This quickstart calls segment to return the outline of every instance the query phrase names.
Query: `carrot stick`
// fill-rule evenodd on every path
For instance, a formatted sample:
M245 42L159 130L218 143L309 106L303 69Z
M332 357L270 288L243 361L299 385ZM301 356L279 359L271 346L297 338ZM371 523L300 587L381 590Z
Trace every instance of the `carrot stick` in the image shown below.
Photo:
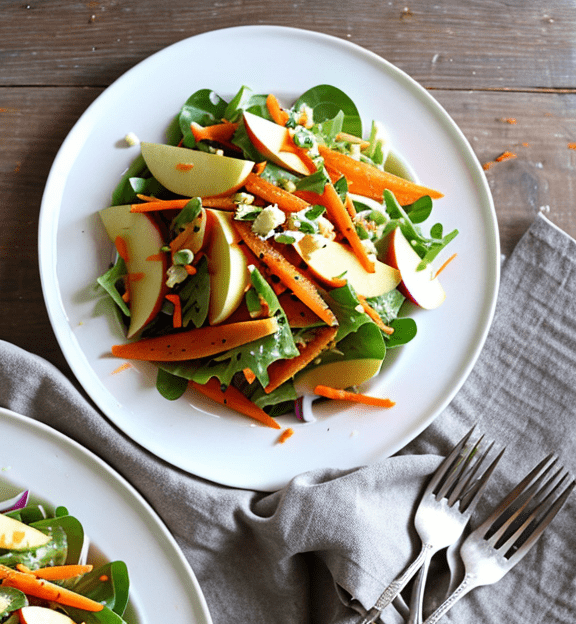
M120 236L116 236L114 243L119 256L125 261L123 262L129 262L129 256L128 247L125 239Z
M384 407L388 408L394 406L396 403L387 398L381 398L350 392L345 390L337 389L322 385L317 385L314 389L314 394L328 398L338 400L343 400L360 403L368 405Z
M213 208L223 210L229 210L233 211L236 210L237 206L233 196L219 196L217 197L205 197L201 199L203 207Z
M306 305L324 321L329 325L334 326L338 324L337 319L312 282L302 274L289 262L270 244L253 233L249 223L241 221L234 221L233 225L246 244L262 263L268 266L275 275Z
M190 198L185 199L147 201L140 204L131 204L131 212L149 212L163 210L183 209L190 200Z
M288 292L286 292L281 294L278 298L280 305L284 311L288 320L290 327L295 328L302 328L317 324L320 322L319 317L313 312L294 295Z
M394 329L383 322L379 314L370 305L367 301L365 297L361 295L357 295L360 302L364 310L382 331L388 335L391 335L394 331Z
M198 391L213 400L254 419L269 427L276 429L281 429L279 424L263 410L251 401L234 386L229 386L223 392L220 383L216 377L212 377L207 383L203 385L193 381L189 382L191 386Z
M70 564L70 565L53 566L41 568L31 571L32 574L38 578L46 580L62 580L71 578L85 574L93 570L93 566L91 565Z
M423 196L428 195L433 199L440 199L444 195L436 190L419 185L400 177L381 170L369 164L357 160L345 154L340 153L321 145L318 150L324 159L324 163L333 180L345 176L350 192L369 197L381 202L385 188L392 191L400 204L405 205L412 203Z
M121 358L148 361L180 361L211 356L248 343L278 331L278 325L275 318L270 318L213 326L208 326L168 335L141 339L134 342L112 346L112 354Z
M334 327L323 327L318 329L314 338L299 350L299 355L292 359L274 361L268 368L269 383L264 389L266 393L269 393L291 378L316 358L323 350L327 348L336 335L338 329Z
M204 127L194 122L191 123L190 127L195 139L197 142L205 140L213 141L235 150L240 150L237 146L231 143L231 140L238 127L238 123L225 120L222 121L224 122Z
M279 437L278 439L278 443L282 444L294 434L294 430L290 427L287 427L282 433Z
M273 94L269 94L266 99L266 104L268 111L274 122L284 127L289 118L289 114L284 110L281 107L277 99Z
M434 279L439 276L442 271L456 258L457 254L455 253L454 253L444 262L436 272L433 277L433 279Z
M307 191L298 192L298 195L307 201L325 206L329 218L335 225L343 237L347 239L355 254L365 270L371 273L375 272L374 262L369 259L367 251L357 233L350 214L343 203L335 189L333 183L329 182L325 186L323 194Z
M164 297L174 305L173 320L173 328L182 328L182 310L180 296L176 294L168 294Z
M37 578L32 574L25 573L14 570L2 565L0 568L0 577L2 580L2 586L11 587L18 589L27 595L92 612L97 612L103 610L103 605L91 599L58 585L53 584L46 580Z
M352 219L356 216L357 212L354 205L353 201L349 194L346 194L345 205L346 208L349 214Z
M292 193L283 189L250 172L245 182L245 187L247 191L259 197L272 204L277 204L280 209L289 212L296 212L310 207L309 203Z

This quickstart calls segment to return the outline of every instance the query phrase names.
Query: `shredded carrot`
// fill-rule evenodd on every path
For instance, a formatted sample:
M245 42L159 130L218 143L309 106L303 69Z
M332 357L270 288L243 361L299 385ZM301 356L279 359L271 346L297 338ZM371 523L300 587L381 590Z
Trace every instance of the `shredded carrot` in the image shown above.
M147 202L160 201L156 198L151 196L149 196L142 194L136 194L137 198L145 202Z
M257 175L260 176L266 167L267 163L266 161L261 161L263 162L256 163L253 168L253 173Z
M396 403L387 398L382 398L365 395L321 385L317 385L314 389L314 394L328 398L338 400L343 400L360 403L364 404L389 408L394 406Z
M436 272L433 277L433 279L434 279L439 276L444 269L456 258L457 254L455 253L454 253L444 262Z
M189 264L184 266L185 269L189 276L190 275L195 275L197 272L197 270L195 266Z
M186 172L191 170L194 168L194 164L190 163L177 163L175 167L178 171L181 171Z
M164 297L174 305L173 318L173 328L182 328L182 312L181 301L179 295L175 294L168 294Z
M334 327L321 327L316 332L314 338L299 349L299 355L293 358L285 360L278 360L274 362L268 367L269 379L269 383L264 389L266 393L269 393L291 378L315 359L325 349L329 346L335 337L338 329Z
M568 148L572 150L576 150L576 143L568 143Z
M122 295L122 299L125 303L129 303L130 299L130 294L128 289L126 289L124 293Z
M24 573L31 574L33 573L31 569L25 565L21 563L17 563L15 567L16 567L17 570Z
M134 272L132 273L128 273L127 276L126 276L129 282L135 282L139 281L143 279L145 275L143 272Z
M516 154L507 150L497 157L495 159L496 162L501 162L507 160L516 158L517 156Z
M145 259L148 261L163 261L164 259L164 253L160 252L159 253L150 255Z
M114 243L115 243L115 247L119 255L124 262L128 262L129 258L128 247L125 239L120 236L116 236Z
M308 202L294 194L281 188L253 173L250 173L245 182L245 187L247 191L259 197L272 204L277 204L280 209L287 212L295 212L311 207Z
M294 434L294 430L293 429L289 427L284 430L280 435L278 439L278 443L282 444Z
M0 565L0 578L3 586L12 587L21 591L26 595L93 612L97 612L103 610L103 605L91 599L58 585L56 585L46 580L37 578L32 574L25 573L13 570L4 565Z
M159 200L147 201L141 204L131 204L131 212L147 212L163 210L183 209L190 200L191 199L177 199L173 200Z
M273 94L269 94L266 99L266 105L269 113L273 121L281 126L285 126L289 118L289 114L284 110L281 107L277 99Z
M507 123L511 125L515 125L517 123L517 119L512 117L507 117L509 118L503 117L505 118L501 118L501 121Z
M489 162L485 162L482 166L485 171L489 170L493 165L495 163L492 161L487 161Z
M93 570L93 566L91 565L70 564L70 565L53 566L41 568L32 571L32 574L38 578L46 580L62 580L71 578L85 574Z
M203 197L201 201L204 207L213 208L223 210L229 210L233 211L236 210L237 206L233 196L220 196L218 197Z
M121 372L130 368L132 368L132 364L128 362L126 362L120 366L113 371L112 372L111 374L116 374Z
M251 384L255 381L256 377L255 373L250 369L249 368L245 368L244 370L243 368L243 373L246 380L249 384Z
M236 411L252 418L271 428L277 429L281 428L279 424L263 410L250 400L239 390L233 386L229 386L223 390L219 381L216 377L212 377L206 384L199 384L195 382L190 382L191 386L198 391L211 399Z
M353 220L357 213L353 201L349 194L346 194L345 202L345 206L349 214Z
M99 577L99 579L100 581L105 582L109 580L109 577L106 575L104 574Z
M195 139L197 142L205 140L217 142L234 149L240 149L230 142L238 127L238 123L225 120L221 123L215 124L204 127L195 122L191 123L190 127Z
M374 309L367 301L365 297L361 295L357 295L360 302L364 310L382 331L388 335L391 335L394 331L394 329L383 322L379 314Z

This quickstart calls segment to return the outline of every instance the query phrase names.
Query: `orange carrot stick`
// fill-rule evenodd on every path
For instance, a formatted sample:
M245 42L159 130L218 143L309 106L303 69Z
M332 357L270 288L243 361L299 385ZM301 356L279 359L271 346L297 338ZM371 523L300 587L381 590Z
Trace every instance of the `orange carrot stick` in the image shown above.
M292 359L274 361L268 368L269 378L269 383L265 388L265 392L269 393L291 378L316 358L323 350L327 348L337 334L337 328L333 327L322 327L317 330L315 337L299 350L299 355Z
M319 151L324 159L324 163L333 180L345 176L350 192L369 197L382 202L385 188L392 191L400 204L405 205L412 203L423 196L428 195L433 199L440 199L444 195L436 190L419 185L400 177L381 170L369 164L357 160L345 154L340 153L320 144Z
M268 111L274 122L284 127L289 118L289 114L284 110L281 107L277 99L273 94L269 94L266 99L266 104Z
M114 243L119 256L126 262L130 261L129 260L129 256L128 247L125 239L120 236L116 236Z
M141 339L134 342L112 346L112 354L120 358L147 361L180 361L210 356L248 343L278 331L278 325L275 318L270 318L215 326L208 326L168 335Z
M294 430L290 427L287 427L282 433L279 437L278 439L278 443L282 444L294 434Z
M180 296L176 294L168 294L164 297L174 305L173 320L173 328L182 328L182 310Z
M184 208L191 199L162 200L147 201L140 204L131 204L131 212L150 212L154 211L180 209Z
M357 295L360 302L364 310L382 331L388 335L391 335L394 331L394 329L383 322L379 314L370 305L367 301L365 297L361 295Z
M285 190L250 172L245 182L245 187L247 191L259 197L272 204L277 204L280 209L289 212L296 212L310 207L310 204L296 195Z
M62 580L71 578L85 574L93 570L93 566L91 565L70 564L70 565L53 566L41 568L31 571L32 574L38 578L46 580Z
M224 392L217 378L213 377L204 385L191 381L190 385L199 392L203 394L211 399L236 411L252 418L271 428L277 429L281 428L279 424L263 410L251 401L235 387L229 385Z
M2 586L11 587L18 589L27 595L92 612L97 612L103 610L103 605L91 599L63 587L54 584L46 580L37 578L32 574L25 573L14 570L2 565L0 568L0 577L2 580Z
M314 389L314 394L328 398L338 400L342 400L360 403L368 405L384 407L388 408L394 406L396 403L387 398L382 398L359 394L339 389L332 388L324 385L317 385Z
M279 279L306 305L324 321L329 325L334 326L338 324L337 319L312 282L301 273L281 254L270 244L253 233L249 223L241 221L234 221L233 225L246 244L261 262L268 266Z
M433 279L434 279L439 276L450 263L456 258L457 254L455 253L454 253L444 262L436 272L433 277Z
M190 127L196 141L208 140L226 144L229 143L238 127L238 123L225 120L223 122L204 127L195 122L191 123Z
M323 193L321 194L310 191L297 192L298 195L310 203L319 204L325 206L328 217L335 225L343 237L347 239L355 254L365 270L372 273L375 272L374 262L368 257L368 253L357 233L350 214L336 191L333 184L330 182L325 185Z

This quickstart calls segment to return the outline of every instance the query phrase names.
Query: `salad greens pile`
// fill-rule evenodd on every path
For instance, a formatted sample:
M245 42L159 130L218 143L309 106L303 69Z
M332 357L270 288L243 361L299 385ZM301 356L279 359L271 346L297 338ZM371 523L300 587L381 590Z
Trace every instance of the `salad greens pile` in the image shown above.
M316 168L311 175L299 175L266 159L252 143L244 122L245 112L273 121L265 94L258 94L245 85L228 101L209 89L199 90L190 96L167 129L166 144L266 163L260 177L285 190L321 193L331 180L317 148L321 145L383 170L398 170L385 129L380 122L373 122L363 142L364 129L357 107L347 95L333 85L319 85L303 93L285 113L295 146L306 149ZM214 356L180 362L159 362L157 388L165 398L172 400L182 395L190 380L202 385L215 376L223 389L232 384L273 417L292 411L298 398L292 378L271 392L264 390L269 381L269 367L278 360L294 358L324 322L302 328L290 328L271 278L253 267L244 304L255 314L264 304L280 324L277 333ZM406 344L417 334L416 322L406 314L411 311L398 288L379 296L367 298L367 303L394 332L384 332L365 311L352 285L347 284L321 292L338 321L336 339L308 367L314 367L324 363L369 358L384 361L387 350ZM401 205L392 192L386 190L382 202L354 197L354 227L367 250L376 257L381 257L389 234L398 227L421 258L420 270L428 266L456 235L456 230L446 234L440 223L433 224L425 234L422 224L431 217L433 200L425 195L409 205ZM187 261L176 254L172 258L170 290L179 296L182 303L182 329L175 330L171 323L174 306L169 300L165 302L160 312L142 331L141 337L146 338L206 326L210 296L209 263L204 255L195 266L196 272L190 276L177 269ZM289 246L307 236L330 235L333 225L328 222L325 206L314 205L291 216L280 226L262 236L278 247ZM176 197L150 174L143 157L139 156L124 175L112 195L112 205L139 204L143 195L149 198L170 199ZM130 311L122 297L126 267L121 257L98 281L115 301L122 319L127 324ZM202 208L202 198L190 198L189 203L175 216L158 215L167 234L166 245L197 217ZM233 197L237 205L234 219L252 222L255 229L267 207L254 202L250 194L241 190ZM237 127L229 144L195 139L193 125L205 127L223 122L236 123ZM342 177L333 184L343 202L348 192L347 179ZM255 377L248 381L243 373L248 368Z
M42 505L28 502L28 491L15 499L0 502L0 513L37 530L50 538L45 544L29 548L0 548L0 570L2 574L0 585L0 622L11 624L20 622L18 610L31 605L55 609L66 614L73 622L89 624L125 624L123 617L129 599L129 578L126 564L121 561L112 561L91 569L85 573L61 580L50 580L49 584L69 590L103 605L100 611L90 611L43 599L35 595L29 595L25 589L8 585L10 570L32 574L36 571L61 566L74 566L85 563L85 537L82 523L69 513L65 507L57 507L53 513L48 513ZM4 540L7 536L3 533L0 537Z

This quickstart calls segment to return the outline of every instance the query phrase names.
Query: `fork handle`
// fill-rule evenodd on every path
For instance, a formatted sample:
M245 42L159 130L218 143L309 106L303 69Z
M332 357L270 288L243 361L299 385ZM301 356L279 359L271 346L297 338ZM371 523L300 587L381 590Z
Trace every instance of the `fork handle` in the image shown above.
M407 624L422 624L423 600L426 581L431 560L434 552L429 548L424 559L423 564L418 573L412 590L410 605L410 611Z
M436 624L451 608L457 602L464 596L478 585L475 575L470 574L466 574L460 584L456 589L425 621L424 624Z
M372 624L379 617L381 613L396 597L422 566L427 556L428 551L432 548L432 544L424 544L419 554L409 566L404 573L391 582L378 599L375 604L368 612L363 619L359 620L358 624Z

